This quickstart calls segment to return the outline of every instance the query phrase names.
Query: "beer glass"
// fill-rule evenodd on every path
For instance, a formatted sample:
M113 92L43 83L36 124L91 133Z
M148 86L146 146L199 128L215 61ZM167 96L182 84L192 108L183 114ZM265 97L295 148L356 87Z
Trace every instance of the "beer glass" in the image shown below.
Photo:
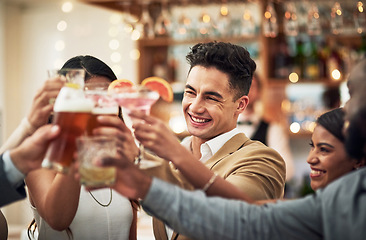
M72 85L78 86L81 88L85 87L84 86L85 78L85 70L83 69L79 69L66 68L62 69L51 69L47 70L48 76L50 78L60 77L64 79L67 84ZM52 98L48 100L50 104L54 104L54 103L56 99ZM50 119L52 119L52 115Z
M81 136L76 139L77 151L77 160L79 163L80 183L88 187L107 187L113 185L115 181L116 175L116 167L100 167L95 164L98 159L109 158L109 157L113 158L116 157L117 152L116 147L116 142L114 138L103 136Z
M110 96L108 95L108 91L109 82L92 82L90 83L86 83L84 88L85 96L90 99L94 101L94 106L92 110L92 113L87 125L87 135L93 135L93 130L101 125L97 122L97 116L103 115L118 116L119 110L119 106L115 100Z
M77 69L65 68L63 69L52 69L48 70L48 76L49 78L53 78L59 76L63 77L65 79L66 83L76 84L80 86L80 88L83 88L84 87L85 77L85 70L83 69Z
M75 142L76 138L84 134L86 129L87 124L90 117L93 106L93 102L85 97L83 90L78 84L73 83L71 79L60 91L56 99L53 110L54 114L52 123L60 126L61 132L57 138L51 141L46 153L45 157L42 163L42 167L53 169L62 173L67 173L73 160L73 155L76 150L76 144Z

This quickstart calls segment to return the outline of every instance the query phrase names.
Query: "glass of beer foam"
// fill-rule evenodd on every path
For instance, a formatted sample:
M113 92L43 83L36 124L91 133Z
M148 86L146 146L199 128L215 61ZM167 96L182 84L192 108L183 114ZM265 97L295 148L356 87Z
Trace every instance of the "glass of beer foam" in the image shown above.
M55 101L53 117L52 123L59 125L61 132L58 137L50 142L44 159L42 163L42 167L53 169L62 173L67 173L73 161L73 156L76 149L76 138L84 134L86 130L87 124L91 114L94 104L90 99L86 98L82 89L74 85L69 86L66 82L66 86L62 88Z
M80 183L88 187L107 187L112 185L115 183L116 173L116 168L112 166L113 167L101 167L96 165L96 161L105 158L115 158L117 153L116 146L116 141L113 137L99 136L82 136L77 138L76 142L77 148L77 160L79 163Z
M119 106L115 99L110 96L107 91L109 84L108 82L93 82L91 83L86 83L84 90L85 96L90 99L94 102L94 106L92 110L92 114L88 122L87 127L87 135L93 135L93 129L94 129L100 126L96 118L101 115L118 116L119 110Z

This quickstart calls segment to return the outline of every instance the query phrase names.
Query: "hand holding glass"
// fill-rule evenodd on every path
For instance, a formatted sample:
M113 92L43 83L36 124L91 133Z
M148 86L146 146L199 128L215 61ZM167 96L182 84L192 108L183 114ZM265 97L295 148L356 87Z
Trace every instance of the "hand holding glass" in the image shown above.
M160 97L158 93L147 88L143 86L137 86L137 87L113 94L113 96L118 103L122 107L122 111L125 124L132 130L133 121L136 120L129 117L129 113L133 110L142 112L149 116L151 107ZM140 148L140 155L137 159L136 164L138 164L141 169L144 169L154 167L161 164L150 160L144 159L143 155L144 149L142 144L138 143Z
M116 173L116 167L103 167L97 166L96 162L101 159L106 158L115 158L117 154L116 146L116 142L114 138L102 136L83 136L76 139L78 161L79 163L80 183L88 187L107 187L112 185L115 183Z
M85 97L83 92L79 85L71 83L71 87L67 84L61 90L55 102L54 109L54 115L52 123L60 126L61 132L59 136L51 142L48 148L44 159L42 163L42 167L53 169L62 173L67 173L72 162L74 153L76 149L75 139L80 136L83 135L86 129L87 123L91 115L91 111L93 107L93 102Z

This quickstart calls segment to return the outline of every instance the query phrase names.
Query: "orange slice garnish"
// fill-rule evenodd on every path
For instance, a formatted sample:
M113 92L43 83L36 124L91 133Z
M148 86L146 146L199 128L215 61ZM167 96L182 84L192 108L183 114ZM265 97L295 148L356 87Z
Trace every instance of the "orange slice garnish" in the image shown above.
M166 101L168 102L172 102L173 100L173 91L170 84L165 80L164 79L159 77L153 76L154 77L149 77L144 79L141 83L141 85L145 86L151 90L158 92L161 98Z
M111 82L108 87L108 93L117 93L127 91L130 89L134 86L134 83L132 81L125 79L118 79Z

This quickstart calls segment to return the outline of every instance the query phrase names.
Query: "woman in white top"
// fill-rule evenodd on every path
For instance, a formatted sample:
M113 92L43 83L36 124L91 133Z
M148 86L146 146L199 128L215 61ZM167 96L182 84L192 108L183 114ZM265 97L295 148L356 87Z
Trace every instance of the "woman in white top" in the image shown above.
M103 189L90 192L81 187L79 202L76 213L71 223L65 231L60 227L60 231L52 229L45 219L40 216L36 208L32 207L36 224L37 224L38 232L34 236L38 235L38 239L50 239L54 240L75 239L134 239L129 237L130 233L130 228L133 217L133 214L131 210L131 202L113 190L109 189ZM65 209L65 212L70 205L66 203L60 204L60 209Z
M126 199L110 189L106 189L89 192L84 189L74 178L73 174L61 174L49 169L38 169L27 175L25 180L28 188L29 198L34 214L35 222L38 230L34 235L41 239L136 239L136 232L137 204ZM49 102L49 100L56 97L63 84L62 79L57 78L47 80L42 88L35 96L30 114L22 122L3 146L0 150L0 152L15 146L25 138L30 135L39 127L47 123L52 110L52 106ZM116 79L116 77L112 70L103 62L96 58L91 56L77 56L69 60L64 64L63 68L84 68L86 72L85 82L110 82ZM35 226L33 223L31 227Z

